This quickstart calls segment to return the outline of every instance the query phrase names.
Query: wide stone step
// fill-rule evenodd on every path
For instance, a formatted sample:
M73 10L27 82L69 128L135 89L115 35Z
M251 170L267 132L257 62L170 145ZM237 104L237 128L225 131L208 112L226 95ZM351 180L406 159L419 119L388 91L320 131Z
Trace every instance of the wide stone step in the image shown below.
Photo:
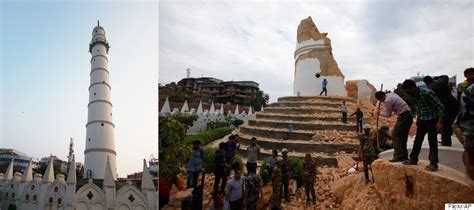
M296 131L290 132L289 133L287 129L265 128L253 126L241 126L240 128L240 132L247 135L261 137L275 139L281 139L302 140L312 140L314 133L315 132L305 131Z
M318 108L295 107L294 107L269 107L265 108L264 112L269 113L288 114L335 114L339 113L340 115L340 110L336 109Z
M336 103L329 101L285 101L281 102L277 102L269 104L268 107L320 107L331 108L335 108L339 109L341 105L341 103ZM358 106L354 103L350 102L346 102L346 104L349 108L351 107L355 107Z
M336 157L334 156L322 156L316 157L312 156L315 160L318 167L320 166L337 167L338 167L338 163ZM259 160L267 159L267 158L271 157L271 150L261 150L261 151L258 157ZM287 156L298 157L302 159L305 157L305 153L291 152L287 154L289 155ZM241 146L237 151L237 153L244 157L247 154L245 146Z
M320 121L318 120L325 121L333 121L331 122L341 121L342 115L338 113L339 114L329 114L324 116L310 115L293 115L275 114L271 114L263 112L258 112L257 115L257 119L261 119L266 120L264 119L272 120L293 121L305 122L312 121Z
M347 97L329 96L299 96L301 97L295 96L288 96L286 97L282 97L278 98L278 102L293 101L315 101L319 100L326 101L330 101L335 102L342 103L342 101L351 102L355 103L357 100L352 98Z
M257 126L274 128L287 129L289 124L291 123L293 126L294 131L303 130L325 130L329 129L345 131L351 131L355 130L355 124L332 123L325 124L321 124L311 123L313 124L305 123L290 122L276 121L275 121L253 120L249 120L249 126Z
M277 150L281 150L282 148L286 148L290 151L293 151L301 153L309 153L322 152L332 154L343 151L347 153L351 153L357 151L358 147L358 144L352 144L348 143L340 144L332 144L328 143L324 144L321 141L320 143L313 141L284 140L273 140L257 138L257 144L262 148L270 150L276 149ZM246 146L250 145L251 137L247 136L240 136L239 140L241 144Z

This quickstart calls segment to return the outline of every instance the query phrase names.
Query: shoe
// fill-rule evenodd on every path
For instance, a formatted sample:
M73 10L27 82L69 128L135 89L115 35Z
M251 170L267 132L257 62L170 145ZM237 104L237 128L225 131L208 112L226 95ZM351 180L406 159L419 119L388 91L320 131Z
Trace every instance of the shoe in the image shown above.
M438 170L438 166L435 164L430 164L424 168L427 170L433 172Z
M389 162L403 162L407 160L408 159L394 159L396 158L389 160Z
M417 165L417 162L410 160L406 160L402 162L404 165Z

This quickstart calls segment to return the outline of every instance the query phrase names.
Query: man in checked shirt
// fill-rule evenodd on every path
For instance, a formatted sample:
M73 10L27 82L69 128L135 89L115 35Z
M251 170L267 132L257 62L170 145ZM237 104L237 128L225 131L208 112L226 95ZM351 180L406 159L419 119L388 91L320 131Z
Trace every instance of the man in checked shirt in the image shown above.
M411 165L417 165L418 158L425 135L428 133L429 149L430 147L429 156L430 164L425 169L429 171L436 171L438 168L438 150L437 135L443 128L443 118L444 108L440 100L432 90L424 88L419 88L413 80L405 80L402 85L402 87L406 92L407 94L412 95L415 106L417 118L416 124L417 126L417 131L412 151L410 155L410 160L405 161L404 164Z

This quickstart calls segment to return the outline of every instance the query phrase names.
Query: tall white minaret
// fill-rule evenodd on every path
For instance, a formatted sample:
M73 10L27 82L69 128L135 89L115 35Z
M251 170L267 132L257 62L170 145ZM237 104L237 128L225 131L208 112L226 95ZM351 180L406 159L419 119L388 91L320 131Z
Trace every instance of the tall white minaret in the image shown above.
M112 120L112 105L110 97L111 87L109 81L108 59L107 55L110 47L106 39L104 27L100 26L98 21L96 26L92 32L92 39L89 46L89 51L92 56L90 61L91 65L89 93L88 114L88 120L86 126L86 147L84 152L85 156L85 166L84 177L91 177L94 179L104 179L108 159L112 170L113 179L117 180L116 156L114 130L115 126Z

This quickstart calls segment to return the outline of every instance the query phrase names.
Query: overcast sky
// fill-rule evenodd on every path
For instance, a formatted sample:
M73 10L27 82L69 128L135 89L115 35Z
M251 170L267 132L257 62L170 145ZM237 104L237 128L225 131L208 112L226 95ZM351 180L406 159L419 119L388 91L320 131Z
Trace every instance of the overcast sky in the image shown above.
M404 80L419 73L432 75L447 74L451 76L457 74L459 82L465 68L474 66L474 4L472 0L458 1L401 1L397 0L373 1L234 1L227 2L217 1L191 1L161 0L159 7L160 47L159 51L160 63L159 82L164 84L174 81L178 81L186 75L186 68L192 68L191 77L208 76L228 80L252 80L258 82L261 88L270 95L272 101L276 101L277 97L291 95L293 91L294 60L293 55L296 43L297 27L301 20L311 15L320 32L329 32L335 58L347 80L360 79L367 79L378 88L382 82L386 88L391 89Z
M98 18L106 31L106 36L111 46L108 57L111 89L117 158L117 169L120 177L124 177L128 174L142 171L143 158L148 159L153 153L156 158L158 151L158 110L157 95L158 73L158 1L122 1L118 2L78 1L4 1L0 2L1 10L1 54L0 58L1 74L0 80L1 92L0 148L13 148L26 153L32 157L40 158L53 154L66 161L70 136L75 139L75 153L77 162L84 162L84 153L87 117L88 89L90 82L90 62L91 56L88 50L93 28L97 25Z

